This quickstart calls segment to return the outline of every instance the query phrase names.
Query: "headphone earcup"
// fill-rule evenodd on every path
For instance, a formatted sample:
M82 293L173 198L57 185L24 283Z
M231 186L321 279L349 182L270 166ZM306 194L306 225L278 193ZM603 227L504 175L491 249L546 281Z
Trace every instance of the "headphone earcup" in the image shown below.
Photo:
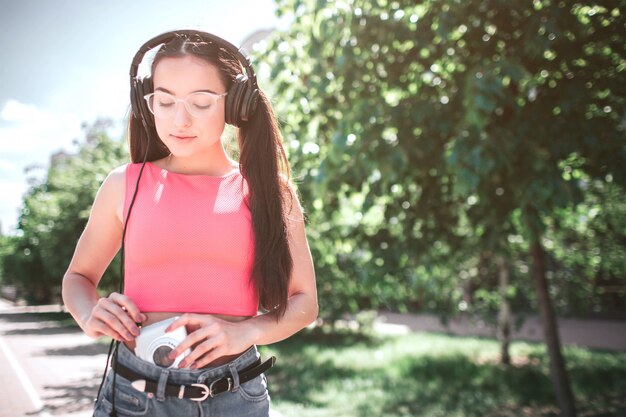
M139 96L138 91L138 82L137 78L131 78L131 82L130 97L132 116L138 119L141 117L140 102L137 98Z
M239 127L250 118L256 108L258 97L258 90L251 91L247 75L243 74L238 74L226 96L225 111L225 119L226 123Z
M241 80L245 77L243 74L239 74L236 78L228 92L225 104L225 119L226 123L233 125L237 127L241 124L242 121L239 116L239 111L243 94L243 90L245 87L245 83Z
M148 76L141 79L138 79L136 83L135 94L135 101L137 104L138 112L138 116L146 121L147 125L151 126L155 126L154 117L150 111L144 96L153 92L153 83L151 77Z
M258 89L251 89L249 83L246 83L245 95L242 101L241 115L244 120L248 121L252 116L255 112L258 104L259 94Z

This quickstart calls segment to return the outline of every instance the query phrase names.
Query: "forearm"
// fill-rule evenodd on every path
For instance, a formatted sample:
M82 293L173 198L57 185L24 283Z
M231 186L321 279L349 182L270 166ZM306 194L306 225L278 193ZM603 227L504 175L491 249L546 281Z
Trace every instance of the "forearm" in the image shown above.
M84 326L94 307L97 303L99 298L97 291L93 283L84 276L76 273L68 272L64 277L62 287L62 295L64 304L70 313L81 328L85 330Z
M276 314L272 312L254 317L246 321L242 322L250 336L251 344L262 345L271 344L285 339L289 337L315 321L318 313L318 309L317 300L309 294L305 293L299 293L291 296L288 300L287 308L284 316L277 320Z

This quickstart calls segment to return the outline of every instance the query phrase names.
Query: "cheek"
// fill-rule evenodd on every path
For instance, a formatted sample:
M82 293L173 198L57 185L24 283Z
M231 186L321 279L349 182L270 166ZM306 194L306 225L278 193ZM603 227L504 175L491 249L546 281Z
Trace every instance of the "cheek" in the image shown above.
M162 119L155 119L155 127L158 135L161 140L167 139L167 133L169 130L167 121L165 121Z
M214 122L214 123L221 124L221 125L225 124L225 102L223 99L219 102L219 106L214 110L216 110L212 116L213 117L211 117Z
M211 136L212 136L218 139L218 140L221 139L222 136L225 128L225 124L222 123L214 126L213 129Z
M211 115L210 119L205 127L207 131L210 131L212 135L222 136L221 135L225 127L225 113L223 103L212 116Z

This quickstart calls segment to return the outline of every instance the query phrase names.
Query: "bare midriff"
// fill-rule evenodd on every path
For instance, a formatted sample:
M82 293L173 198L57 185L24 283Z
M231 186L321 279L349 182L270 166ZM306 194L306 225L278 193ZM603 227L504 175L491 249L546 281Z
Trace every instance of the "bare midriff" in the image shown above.
M147 316L147 320L142 323L142 326L146 326L173 317L182 315L184 313L176 312L142 312ZM244 351L230 355L222 356L218 358L203 367L213 367L222 365L231 361L241 355ZM213 314L211 316L230 322L239 322L247 319L250 317L242 316L233 316ZM125 345L134 352L135 346L135 340L130 342L124 342Z

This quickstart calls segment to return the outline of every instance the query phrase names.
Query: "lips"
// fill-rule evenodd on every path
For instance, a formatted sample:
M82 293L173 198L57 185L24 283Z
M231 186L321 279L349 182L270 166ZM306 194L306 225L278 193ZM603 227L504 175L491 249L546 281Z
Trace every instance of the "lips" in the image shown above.
M196 137L192 135L178 134L171 134L172 137L179 140L187 140L195 138Z

